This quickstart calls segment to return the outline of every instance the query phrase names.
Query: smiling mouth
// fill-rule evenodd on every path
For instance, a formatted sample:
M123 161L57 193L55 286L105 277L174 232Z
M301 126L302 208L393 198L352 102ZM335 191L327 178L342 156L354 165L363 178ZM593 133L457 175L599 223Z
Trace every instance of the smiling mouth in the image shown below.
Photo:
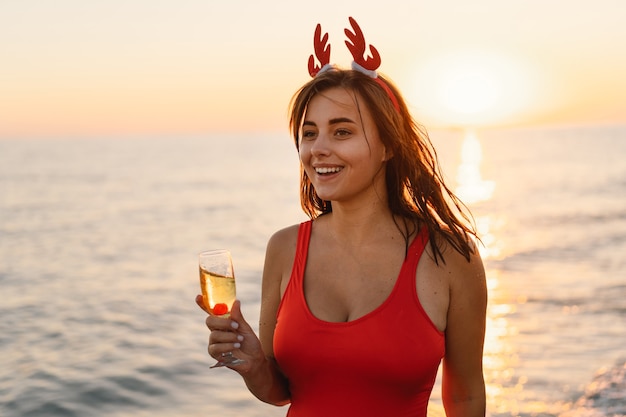
M318 167L314 169L318 175L325 175L332 174L340 172L343 168L341 167Z

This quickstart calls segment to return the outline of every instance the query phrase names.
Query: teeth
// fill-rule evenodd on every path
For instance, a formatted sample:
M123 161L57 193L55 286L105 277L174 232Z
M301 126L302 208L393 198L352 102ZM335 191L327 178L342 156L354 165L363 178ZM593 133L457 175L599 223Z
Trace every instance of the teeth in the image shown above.
M315 168L315 170L318 174L322 174L335 173L341 171L342 168L340 167L331 167L333 168L327 167L317 167L319 168Z

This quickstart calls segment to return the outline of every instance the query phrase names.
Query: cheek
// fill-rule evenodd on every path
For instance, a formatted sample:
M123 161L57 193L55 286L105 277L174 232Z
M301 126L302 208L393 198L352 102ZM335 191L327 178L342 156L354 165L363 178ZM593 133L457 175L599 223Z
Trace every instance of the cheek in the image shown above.
M307 147L300 144L299 150L298 153L299 160L303 163L304 163L310 159L310 153L307 149Z
M301 146L298 154L300 162L300 166L301 170L305 172L308 177L310 178L312 169L310 165L311 158L311 154L306 148Z

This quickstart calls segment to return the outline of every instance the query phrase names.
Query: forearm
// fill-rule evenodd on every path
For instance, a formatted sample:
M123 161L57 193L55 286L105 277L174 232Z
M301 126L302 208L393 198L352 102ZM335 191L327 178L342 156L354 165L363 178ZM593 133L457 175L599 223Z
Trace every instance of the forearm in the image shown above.
M250 392L261 401L274 405L281 406L290 403L290 395L288 387L288 383L286 379L279 369L273 358L266 358L252 369L244 374L242 376Z

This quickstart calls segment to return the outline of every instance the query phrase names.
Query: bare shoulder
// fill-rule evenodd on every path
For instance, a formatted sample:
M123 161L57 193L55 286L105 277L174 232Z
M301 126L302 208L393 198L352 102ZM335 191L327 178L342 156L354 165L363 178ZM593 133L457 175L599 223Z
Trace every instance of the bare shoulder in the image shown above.
M466 296L479 296L486 293L485 274L485 270L482 259L475 242L470 241L473 250L468 259L449 244L445 242L443 253L445 263L443 266L448 276L448 280L451 295L460 295L459 292Z
M468 259L462 254L447 242L443 241L441 245L444 262L441 262L441 266L449 276L451 286L476 281L484 281L484 266L477 246L474 241L470 241L473 250Z
M444 260L439 262L439 272L448 284L450 297L449 311L467 303L479 306L486 304L486 282L484 266L477 246L473 240L469 243L474 248L468 259L450 244L444 241L441 245L442 253Z
M477 301L485 296L486 292L484 269L477 247L469 260L444 239L439 239L438 242L443 258L435 262L435 258L432 238L425 249L424 255L420 261L417 271L417 284L418 295L423 308L436 326L441 331L447 330L450 324L450 320L455 318L453 313L468 307L467 303L472 304L472 300Z
M265 286L271 286L276 288L280 288L281 297L289 277L295 256L299 226L300 225L296 224L282 229L274 233L270 238L267 245L265 262L263 278Z
M295 224L279 230L273 234L270 238L268 243L268 247L273 249L277 247L281 247L287 245L295 244L297 239L298 231L300 226L299 224Z
M287 261L293 261L297 244L297 240L299 225L297 224L279 230L272 235L268 241L266 253L266 268L267 266L267 262L282 264Z

